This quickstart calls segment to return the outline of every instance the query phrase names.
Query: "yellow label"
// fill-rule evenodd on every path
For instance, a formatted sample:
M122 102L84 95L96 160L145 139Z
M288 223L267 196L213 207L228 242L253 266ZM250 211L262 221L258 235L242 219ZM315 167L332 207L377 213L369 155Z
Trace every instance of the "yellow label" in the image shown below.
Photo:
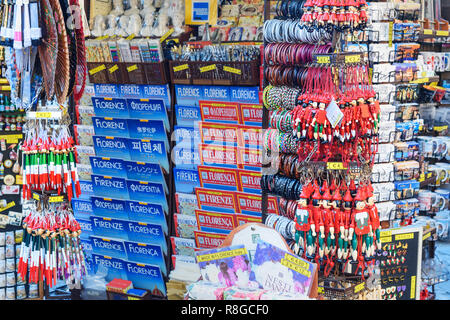
M317 290L318 288L318 294L323 294L324 292L324 287L318 286Z
M7 79L5 78L0 78L0 84L8 84L9 83Z
M344 170L346 169L343 164L342 162L327 162L327 169L330 170Z
M174 31L174 28L171 28L170 30L163 35L160 39L160 43L164 42Z
M431 29L424 29L423 31L424 35L432 35L433 34L433 30Z
M423 173L421 173L419 177L419 180L417 181L421 182L425 180L425 174Z
M392 237L390 236L386 236L388 237L380 237L380 242L383 243L388 243L392 242Z
M330 56L317 56L317 63L321 64L330 63L331 61Z
M309 277L311 276L311 272L294 263L293 263L290 261L285 259L281 259L280 263L288 268L301 274L307 277Z
M49 202L52 203L63 202L64 200L64 196L54 196L56 197L51 197L49 198Z
M408 233L406 234L401 234L395 235L395 240L403 240L414 239L414 233Z
M112 199L110 198L103 198L103 200L108 201L112 201Z
M361 59L361 56L359 55L348 55L346 56L345 57L345 63L359 63Z
M10 91L11 89L12 88L8 85L9 86L1 86L0 89L2 91Z
M442 30L438 30L437 32L436 30L436 36L449 36L449 31Z
M393 233L389 230L385 230L387 231L381 231L380 233L380 237L385 237L393 235L391 234Z
M214 70L216 69L216 65L214 63L213 65L209 65L204 67L201 67L200 70L201 73L209 71Z
M176 72L178 72L189 68L189 65L188 64L184 64L182 65L178 65L180 66L173 67L173 71Z
M51 118L52 114L51 112L36 112L36 118Z
M247 249L245 248L239 248L241 249L236 249L227 251L212 253L211 254L199 255L197 257L197 262L202 262L214 260L218 260L247 254Z
M429 172L428 174L427 172L427 178L431 178L433 174L433 172Z
M423 236L423 240L425 240L431 236L431 232L429 232L424 235Z
M354 293L357 293L365 288L365 283L363 282L355 286L354 291Z
M422 78L410 81L409 83L415 84L419 84L429 82L429 78L427 77L423 78Z
M0 212L4 211L10 208L15 206L15 202L13 201L9 203L5 206L6 207L0 208Z
M446 125L444 126L435 126L434 129L435 131L440 132L445 130L449 127Z
M16 175L16 184L18 185L22 185L23 183L23 176L21 175Z
M392 20L390 23L389 21L389 33L388 35L389 39L388 37L389 42L388 46L391 47L392 47L393 35L393 28L394 24Z
M19 140L24 138L22 134L15 134L13 135L0 135L0 140L6 140L6 143L18 143Z
M40 199L39 195L38 195L34 193L33 194L32 198L35 200L39 201Z
M239 69L234 68L226 66L224 66L223 69L225 71L236 74L241 75L242 73L243 72Z
M99 66L90 70L89 71L90 75L93 75L101 71L106 69L106 66L103 64Z
M415 299L416 293L416 276L411 276L411 290L410 297L411 299Z
M138 69L137 65L133 65L128 67L127 68L128 72L134 71L134 70Z
M110 68L109 67L109 72L112 73L119 69L118 65L115 65L113 66Z
M308 263L298 258L288 254L285 254L284 260L285 259L291 262L296 264L305 269L308 269L309 265Z
M103 35L105 36L101 36L94 39L96 40L103 40L108 38L110 36L107 35Z
M128 300L141 300L141 299L134 297L128 296Z
M129 35L126 39L127 40L132 40L135 36L135 34L133 34Z

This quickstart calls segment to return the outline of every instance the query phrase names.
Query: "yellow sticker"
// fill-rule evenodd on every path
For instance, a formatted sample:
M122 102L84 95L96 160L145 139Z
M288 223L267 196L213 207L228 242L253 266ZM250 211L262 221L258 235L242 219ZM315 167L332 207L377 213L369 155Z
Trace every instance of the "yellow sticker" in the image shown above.
M23 139L23 135L21 134L14 134L12 135L0 135L0 140L6 140L7 145L8 144L13 143L18 143L19 141L19 140Z
M174 31L174 28L171 28L170 30L163 35L160 39L160 43L164 42Z
M361 57L358 53L358 55L346 55L345 58L345 63L359 63L361 61Z
M176 72L178 72L189 68L189 65L188 64L184 64L182 65L178 65L180 66L173 67L173 71Z
M344 170L346 169L343 164L342 162L327 162L327 169L330 170Z
M395 240L403 240L414 239L414 233L408 233L406 234L401 234L395 235Z
M0 78L0 84L8 84L9 83L7 79L5 78Z
M15 206L15 202L13 201L9 203L5 206L6 207L0 208L0 212L4 211L10 208Z
M392 237L390 236L386 236L388 237L380 237L380 242L383 243L388 243L392 242Z
M110 36L107 35L103 35L105 36L101 36L94 39L96 40L103 40L108 38Z
M317 56L317 63L322 64L330 63L331 61L330 56Z
M425 240L431 236L431 231L429 232L424 235L423 236L423 240Z
M89 74L92 75L93 75L101 71L106 69L106 66L103 64L99 66L90 70L89 69Z
M204 67L201 67L200 70L201 73L209 71L214 70L216 69L216 65L214 63L213 65L209 65Z
M10 91L11 89L11 87L9 86L0 86L0 90L3 91Z
M449 31L445 30L437 30L436 32L436 36L449 36Z
M23 184L23 176L21 175L16 175L16 184L21 185Z
M56 196L54 197L50 197L49 200L50 203L54 203L63 202L64 200L64 196Z
M424 35L432 35L433 34L433 30L431 29L424 29L423 32Z
M355 286L354 291L354 293L357 293L365 288L365 283L363 282Z
M321 294L325 293L324 292L324 287L318 286L317 290L318 288L318 293Z
M411 286L410 297L411 299L415 299L416 293L416 276L411 276Z
M444 126L436 126L434 127L434 131L440 132L445 130L449 127L446 125Z
M133 34L129 35L126 39L127 40L132 40L135 36L135 34Z
M110 73L112 73L119 69L118 65L115 65L113 66L112 67L108 69Z
M128 67L127 68L128 72L134 71L134 70L138 69L137 65L136 64Z
M380 237L385 237L393 235L391 234L393 233L389 230L385 231L381 231L380 233Z
M223 69L225 71L236 74L241 75L242 73L243 72L239 69L234 68L226 66L224 66Z
M33 194L32 198L35 200L39 201L40 199L39 195L38 195L34 193Z
M389 42L388 46L391 47L392 47L393 35L393 28L394 24L393 21L390 21L389 24L389 35L388 33L389 38Z
M427 77L423 78L422 78L410 81L409 83L414 84L419 84L429 82L429 78Z
M51 118L52 114L51 112L36 112L36 115L35 113L36 118Z

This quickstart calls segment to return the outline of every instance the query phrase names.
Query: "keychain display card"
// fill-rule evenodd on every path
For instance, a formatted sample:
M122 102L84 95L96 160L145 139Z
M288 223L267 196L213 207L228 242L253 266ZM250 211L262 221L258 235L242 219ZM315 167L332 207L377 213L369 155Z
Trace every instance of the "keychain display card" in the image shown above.
M95 196L110 197L120 199L129 199L129 194L127 186L127 180L123 178L119 178L108 176L92 175L93 191L94 189Z
M194 193L196 187L200 187L199 172L196 170L178 168L174 168L173 173L175 185L176 192L185 193Z
M94 253L107 256L114 258L121 259L127 259L127 254L125 250L125 246L123 241L111 239L112 238L104 238L95 236L91 236L90 239L93 247Z
M193 239L195 238L194 231L199 230L199 229L196 217L191 215L178 214L174 214L174 218L175 234L177 237Z
M176 210L177 212L181 214L191 215L195 215L195 210L200 208L198 206L198 201L196 195L194 194L177 193L175 194Z
M195 237L195 241L196 247L200 249L203 248L209 249L216 248L222 245L224 240L225 239L227 235L226 234L198 231L194 231Z
M130 222L127 220L115 219L95 216L91 216L90 219L92 223L93 227L93 231L95 236L111 238L126 240L128 240L128 232L127 234L128 227L127 223Z
M232 246L215 249L200 251L196 253L196 260L203 278L206 281L217 284L221 284L227 287L234 286L239 286L240 288L255 287L259 284L255 283L252 286L249 282L249 279L251 271L250 259L247 250L244 245L235 245Z
M127 178L127 173L125 169L125 165L124 160L112 158L104 157L91 157L90 162L94 175L98 175L111 176L119 178Z
M218 168L210 166L198 166L198 176L200 184L199 187L210 189L216 189L232 191L240 191L242 190L239 177L239 170L235 169L227 168Z
M231 213L238 212L238 207L236 197L234 192L229 191L213 190L201 188L196 188L195 192L197 197L198 203L199 208L203 210L208 210L216 212Z
M94 143L94 147L96 156L100 157L117 158L125 160L131 160L130 152L133 150L129 148L128 138L106 136L94 136L93 139Z
M96 216L115 219L128 220L129 216L127 211L126 200L108 198L92 196L91 199L91 204L94 215Z
M149 290L154 295L165 297L166 295L166 289L165 284L160 268L157 266L146 264L137 263L131 262L126 262L127 278L128 280L133 282L133 287Z
M133 201L125 201L126 209L128 213L129 220L152 224L157 224L161 226L165 235L168 233L168 229L166 219L166 215L163 206L159 204L150 203Z
M235 214L228 213L222 213L200 210L196 210L195 214L197 221L197 225L200 231L228 234L237 227Z
M314 278L316 265L295 255L281 249L269 243L259 240L257 244L257 248L252 260L252 270L250 276L250 281L254 281L258 282L261 288L274 291L281 293L287 293L309 295Z
M84 220L86 219L81 219L77 218L77 221L79 224L82 232L80 236L82 238L90 238L88 237L94 235L92 221L88 220L90 219Z
M198 129L198 122L194 123L191 123L191 126L185 126L175 125L172 137L175 139L175 143L178 145L182 145L188 147L192 147L196 146L201 143L200 131Z
M166 144L164 141L157 140L135 139L128 139L127 141L130 158L124 158L124 160L128 160L159 164L166 172L169 172L169 161L167 153Z
M166 240L162 226L157 224L151 224L140 222L131 221L127 221L126 225L128 236L128 240L143 243L156 245L160 245L165 255L167 252L167 245Z
M180 105L175 105L176 124L182 126L192 126L192 124L198 121L201 121L201 117L200 108L199 106L188 106Z
M138 263L148 264L158 266L161 270L163 275L166 276L167 274L167 270L163 252L160 246L142 243L133 242L129 241L124 241L124 244L128 259L128 261L132 261Z
M177 144L172 150L172 159L176 167L181 168L188 168L193 169L197 167L197 166L201 164L200 156L200 152L197 146L193 147L186 145L181 144Z
M95 115L98 117L104 117L125 118L130 118L126 99L120 98L102 98L98 97L92 97L92 101L94 109Z
M93 262L95 266L94 270L97 271L99 266L104 266L107 270L107 275L104 280L108 282L116 278L127 280L127 273L126 264L125 260L115 258L108 256L96 254L92 254Z
M197 249L196 243L195 239L188 239L177 237L172 237L170 238L172 249L172 254L175 255L180 255L193 257L195 256L195 252Z

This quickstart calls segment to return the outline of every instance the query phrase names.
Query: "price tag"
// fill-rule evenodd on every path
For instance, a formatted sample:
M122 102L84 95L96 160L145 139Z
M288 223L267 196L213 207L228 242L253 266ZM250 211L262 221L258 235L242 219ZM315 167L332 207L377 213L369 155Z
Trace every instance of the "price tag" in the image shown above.
M64 196L56 196L54 197L49 197L49 202L52 203L63 202L64 200Z
M33 192L32 198L35 200L39 201L40 199L39 195L38 195L34 193Z
M52 117L52 113L50 112L36 112L35 117L38 118L48 118Z
M423 236L423 240L425 240L431 236L431 231L429 232L424 235Z
M134 70L138 69L137 65L136 64L128 67L127 66L127 71L130 72L134 71Z
M23 176L21 175L16 175L16 184L18 185L22 185L23 183Z
M236 74L241 75L242 73L243 72L239 69L234 68L226 66L224 66L223 69L225 71Z
M107 35L103 35L105 36L101 36L94 39L96 40L104 40L108 38L110 36Z
M318 286L317 290L318 288L318 294L323 294L324 292L324 287Z
M135 34L133 34L129 35L126 39L127 40L132 40L135 36Z
M160 39L160 43L164 42L174 31L174 28L171 28L170 30L163 35Z
M388 243L392 242L392 237L390 236L388 237L380 237L380 242L383 243Z
M15 134L13 135L2 135L0 136L0 140L1 140L5 139L7 144L14 143L18 143L19 140L24 138L22 134Z
M432 35L433 34L433 30L431 29L424 29L423 32L424 35Z
M11 91L11 87L9 85L7 86L1 86L0 89L2 91Z
M391 234L393 233L389 230L390 231L380 231L380 237L385 237L393 235Z
M209 71L214 70L216 69L216 65L214 63L213 65L205 66L206 67L201 67L200 70L201 73Z
M392 47L393 35L393 28L394 24L392 20L390 23L389 21L389 33L388 37L389 41L389 45L387 46Z
M429 78L427 76L426 78L422 78L410 81L409 83L414 84L419 84L429 82Z
M182 65L178 65L180 66L173 67L173 71L176 72L178 72L189 68L189 65L188 64L184 64Z
M449 31L443 30L437 30L436 32L436 36L449 36Z
M103 63L103 65L101 65L97 67L90 70L89 69L89 74L92 75L93 75L101 71L106 69L106 67Z
M112 73L119 69L118 65L115 65L113 66L110 68L109 67L109 72Z
M361 57L358 53L358 55L346 55L345 58L345 63L359 63L361 59Z
M354 293L357 293L365 288L365 283L363 282L355 286L354 291Z
M316 62L319 64L327 64L331 63L331 59L330 56L317 56L316 58Z
M444 126L438 126L434 127L434 130L438 132L440 132L445 130L449 127L446 125Z
M330 170L344 170L346 169L343 164L342 162L327 162L327 169Z
M338 124L339 124L342 119L344 115L334 100L332 100L326 109L326 114L327 118L334 129Z
M7 79L5 78L1 78L0 80L0 84L8 84L9 83Z

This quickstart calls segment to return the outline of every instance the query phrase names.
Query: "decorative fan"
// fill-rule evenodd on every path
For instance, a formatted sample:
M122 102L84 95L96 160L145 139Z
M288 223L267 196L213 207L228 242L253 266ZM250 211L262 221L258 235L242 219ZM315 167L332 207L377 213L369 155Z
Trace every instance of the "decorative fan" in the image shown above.
M38 48L40 59L44 86L48 101L54 96L55 68L57 63L58 49L58 39L56 25L54 15L49 0L40 0L41 17L42 21L42 41Z
M80 9L74 11L74 16L76 24L77 24L75 28L77 53L77 64L75 80L75 86L73 92L73 96L76 103L80 100L84 92L85 84L86 84L87 68L85 50L85 42L83 26L83 22L81 12L81 8L79 4L78 0L70 0L70 5L75 6Z
M70 78L69 82L68 95L71 95L75 82L75 78L77 67L77 54L76 37L75 33L76 25L69 25L73 18L71 16L69 9L69 4L68 0L61 0L59 1L64 18L67 36L68 42L69 53L70 71Z
M56 96L58 103L62 104L65 102L68 95L69 87L70 75L70 71L69 50L66 29L62 12L61 7L58 0L50 0L50 4L53 10L57 30L58 40L58 51L57 62L55 68L57 71L55 75L55 88Z

